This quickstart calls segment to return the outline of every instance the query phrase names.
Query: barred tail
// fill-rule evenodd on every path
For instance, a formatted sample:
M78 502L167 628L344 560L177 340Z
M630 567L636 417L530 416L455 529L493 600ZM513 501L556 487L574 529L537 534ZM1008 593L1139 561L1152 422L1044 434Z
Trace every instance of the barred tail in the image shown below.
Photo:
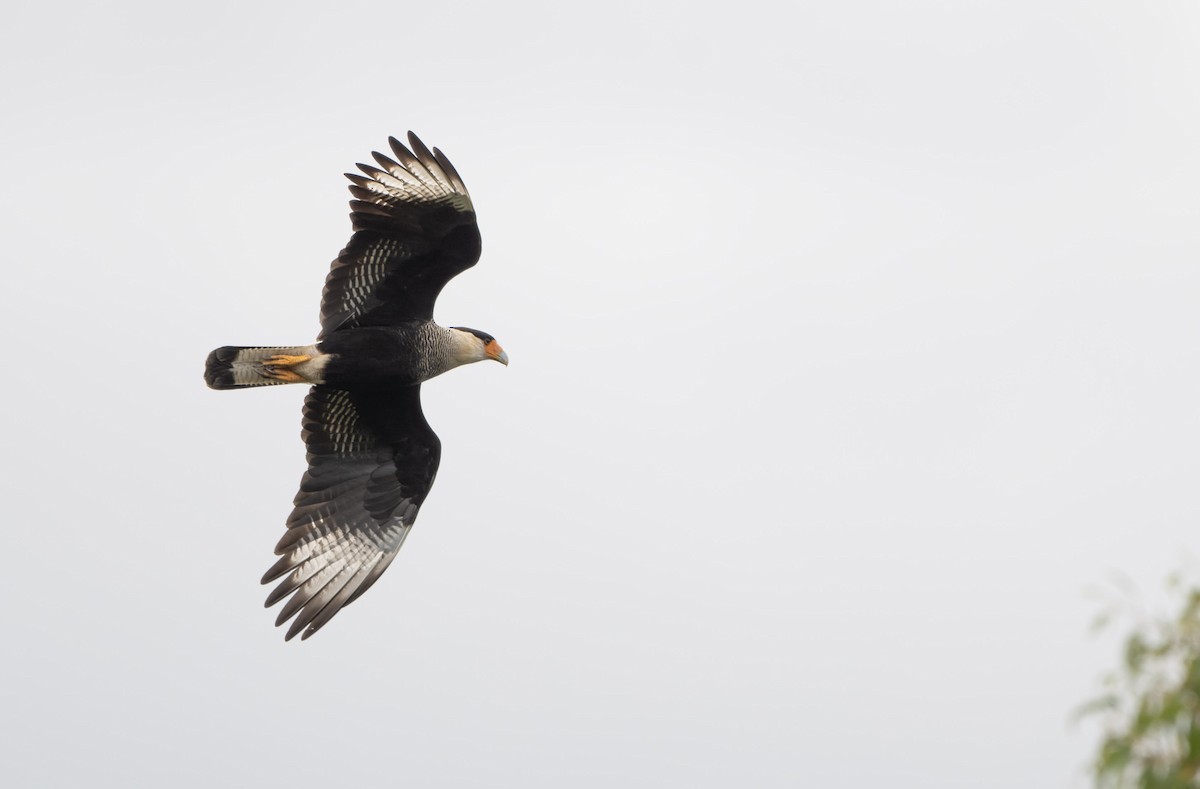
M209 387L219 390L274 385L305 381L289 380L273 375L270 368L264 366L263 360L282 355L308 358L316 353L314 346L284 346L266 347L244 346L225 346L213 350L206 359L205 381Z

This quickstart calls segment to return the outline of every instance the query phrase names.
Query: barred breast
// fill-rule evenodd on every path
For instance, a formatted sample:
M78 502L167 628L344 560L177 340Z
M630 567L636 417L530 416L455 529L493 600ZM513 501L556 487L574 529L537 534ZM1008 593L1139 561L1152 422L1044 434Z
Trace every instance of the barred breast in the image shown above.
M386 327L363 327L339 331L318 343L320 350L331 357L324 371L325 382L330 385L350 387L355 385L384 380L399 384L418 384L455 367L453 332L430 321L421 321Z

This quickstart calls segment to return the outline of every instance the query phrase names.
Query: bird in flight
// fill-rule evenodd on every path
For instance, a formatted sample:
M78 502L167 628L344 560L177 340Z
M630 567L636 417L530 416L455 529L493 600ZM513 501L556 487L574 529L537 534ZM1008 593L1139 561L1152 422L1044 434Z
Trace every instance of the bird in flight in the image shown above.
M302 433L309 460L284 534L274 550L281 557L263 576L262 583L279 582L265 602L268 607L288 598L277 619L277 627L295 617L284 639L311 637L339 611L366 591L393 561L434 481L440 458L440 442L422 414L420 383L458 366L488 359L508 365L508 356L490 334L466 327L444 328L433 321L435 299L450 279L479 261L480 237L470 196L458 172L438 149L430 150L410 131L409 146L389 137L393 158L374 152L377 166L357 164L363 174L349 174L354 235L332 264L324 286L320 308L320 332L314 344L299 346L225 346L210 352L206 362L205 382L213 389L238 389L297 383L312 384L303 406Z

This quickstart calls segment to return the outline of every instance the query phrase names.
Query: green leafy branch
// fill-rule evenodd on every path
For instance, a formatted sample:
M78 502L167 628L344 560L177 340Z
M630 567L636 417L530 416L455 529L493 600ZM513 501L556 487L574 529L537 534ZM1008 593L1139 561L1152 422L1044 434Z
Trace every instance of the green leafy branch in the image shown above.
M1096 628L1104 628L1121 614L1132 615L1134 628L1124 641L1122 666L1104 679L1104 692L1077 710L1080 717L1101 717L1104 735L1092 769L1098 787L1137 787L1141 789L1195 789L1200 786L1200 588L1186 586L1177 574L1167 584L1174 597L1184 599L1177 615L1150 617L1140 610L1128 592L1123 603L1113 604L1098 617Z

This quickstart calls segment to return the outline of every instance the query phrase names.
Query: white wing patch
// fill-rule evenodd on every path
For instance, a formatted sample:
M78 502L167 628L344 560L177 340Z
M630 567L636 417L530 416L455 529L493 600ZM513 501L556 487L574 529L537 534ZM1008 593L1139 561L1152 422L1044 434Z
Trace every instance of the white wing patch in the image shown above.
M464 183L447 159L437 150L430 152L411 131L408 137L416 155L393 137L388 140L396 160L374 151L372 156L382 169L361 163L357 165L367 177L348 173L347 177L356 185L350 189L363 205L355 205L355 211L371 212L368 206L377 206L376 213L391 216L390 208L402 203L446 203L461 211L473 211L471 199Z

